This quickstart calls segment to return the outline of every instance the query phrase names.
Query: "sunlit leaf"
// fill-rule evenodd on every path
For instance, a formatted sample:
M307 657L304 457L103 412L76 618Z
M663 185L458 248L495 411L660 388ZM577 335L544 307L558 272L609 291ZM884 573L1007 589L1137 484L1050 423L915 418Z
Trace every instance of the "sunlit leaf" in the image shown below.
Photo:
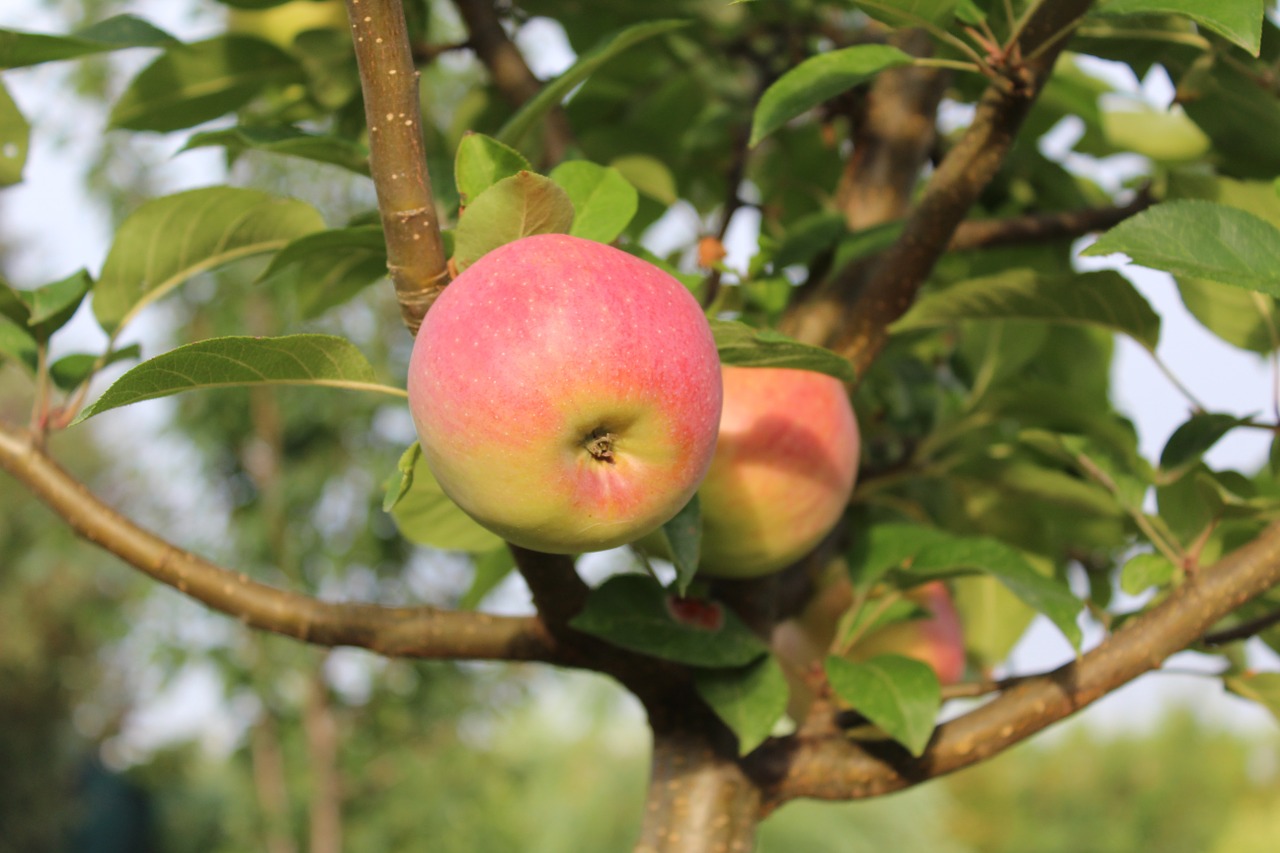
M194 134L181 150L185 151L203 147L224 147L232 160L247 150L251 150L299 158L337 166L362 175L369 175L368 152L364 145L336 136L310 133L285 125L240 126Z
M402 455L397 472L389 482L384 506L389 506L393 518L402 535L417 544L444 550L486 553L505 548L502 539L481 526L467 515L444 494L431 472L416 442Z
M324 227L319 213L301 201L275 197L261 191L227 187L212 187L188 191L150 201L134 212L120 226L94 292L93 308L95 316L107 331L117 330L140 309L195 275L237 259L282 248L292 240Z
M294 291L302 317L311 318L351 299L366 287L387 275L387 256L383 231L379 225L362 225L311 233L294 240L277 252L259 278L260 282L269 286L289 287Z
M896 48L884 45L860 45L823 53L811 57L785 73L764 92L754 113L749 144L754 145L793 118L845 91L871 78L882 70L911 63L912 57Z
M0 81L0 188L21 182L27 158L30 138L30 125L2 83Z
M144 362L127 372L77 418L77 423L102 412L134 403L197 389L274 385L314 385L403 396L403 390L378 383L371 366L362 354L346 339L331 335L301 334L275 338L223 337L188 344Z
M461 204L466 206L481 193L499 181L523 171L531 171L532 167L524 156L513 148L488 136L469 132L462 137L455 156L455 180Z
M846 382L852 382L854 378L853 366L848 360L825 348L804 344L775 331L756 329L739 322L712 319L711 326L722 363L747 367L776 367L811 370L829 375Z
M634 186L615 168L602 166L583 160L563 162L551 172L550 178L567 192L574 209L574 220L569 234L603 243L610 243L619 236L634 216L638 205L638 195Z
M467 208L455 231L455 248L454 261L459 271L464 270L489 251L526 236L547 233L569 233L573 219L573 206L566 192L550 179L527 171L501 180L481 193Z
M704 669L696 672L694 683L698 694L737 737L739 754L744 755L751 752L765 740L786 710L788 698L788 686L781 668L773 655L766 655L758 661L743 667L728 669Z
M1098 13L1106 15L1144 15L1175 14L1187 16L1200 25L1217 33L1255 56L1259 55L1264 17L1264 0L1108 0L1098 4Z
M941 705L941 689L937 676L928 664L900 655L881 655L861 663L854 663L839 657L827 657L825 667L832 689L862 715L917 756L922 754L933 732Z

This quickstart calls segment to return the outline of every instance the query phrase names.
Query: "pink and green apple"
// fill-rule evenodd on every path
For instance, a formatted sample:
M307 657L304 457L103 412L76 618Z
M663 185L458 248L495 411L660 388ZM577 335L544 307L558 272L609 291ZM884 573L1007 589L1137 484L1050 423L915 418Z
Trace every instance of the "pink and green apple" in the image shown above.
M704 528L699 572L707 576L733 578L756 577L780 570L805 555L829 532L841 516L852 494L859 456L859 430L847 393L839 379L808 370L723 366L724 402L716 451L699 493Z
M528 236L487 253L449 285L429 311L416 338L408 376L409 404L427 463L446 494L480 524L516 545L543 552L568 553L602 550L634 541L664 524L689 501L706 474L715 445L722 396L719 360L709 325L698 303L679 282L653 265L610 246L561 234Z

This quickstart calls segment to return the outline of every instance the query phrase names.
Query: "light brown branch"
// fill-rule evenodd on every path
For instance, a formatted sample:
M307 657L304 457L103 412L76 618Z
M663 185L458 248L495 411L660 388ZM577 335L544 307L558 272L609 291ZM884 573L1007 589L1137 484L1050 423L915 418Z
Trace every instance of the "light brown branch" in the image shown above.
M987 704L938 728L924 756L913 758L894 744L856 744L839 735L784 739L764 746L749 759L750 769L764 786L763 813L793 798L850 799L882 795L978 763L1066 717L1144 673L1156 668L1169 656L1199 639L1212 624L1244 603L1280 583L1280 526L1279 522L1176 589L1157 607L1131 620L1091 652L1049 674L1022 680Z
M424 607L387 607L369 604L328 602L265 585L181 549L111 509L40 449L28 432L0 421L0 467L14 477L82 537L148 575L221 612L234 616L250 626L322 646L355 645L389 656L431 658L559 661L559 648L540 620L533 617L505 617Z
M426 162L419 103L418 78L400 0L346 0L365 104L366 120L369 128L370 162L388 253L388 267L406 327L415 335L428 309L450 279Z
M468 30L469 36L468 44L488 70L494 85L512 107L519 107L534 97L543 85L532 72L520 51L508 36L497 16L492 0L453 0ZM550 164L561 161L572 142L572 134L563 110L558 107L548 113L544 129L544 144L543 159Z

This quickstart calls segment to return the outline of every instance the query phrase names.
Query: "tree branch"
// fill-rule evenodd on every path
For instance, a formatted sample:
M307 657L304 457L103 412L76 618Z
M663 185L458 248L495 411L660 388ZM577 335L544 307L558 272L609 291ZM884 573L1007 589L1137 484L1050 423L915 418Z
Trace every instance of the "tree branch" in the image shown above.
M536 552L514 545L509 545L519 571L531 591L534 604L549 630L556 634L567 628L568 621L581 610L585 603L590 589L576 572L572 556L555 555Z
M519 107L536 95L543 85L532 72L519 50L507 35L498 18L491 0L455 0L455 4L469 32L469 45L488 70L495 87L513 107ZM558 107L549 112L544 129L544 159L549 162L560 162L572 141L572 134L564 112Z
M1153 200L1148 190L1144 189L1128 204L1071 211L1040 213L1004 219L966 220L957 227L948 247L948 251L962 251L994 246L1080 237L1093 232L1107 229L1149 207Z
M1205 646L1219 646L1250 638L1280 623L1280 610L1276 610L1223 630L1206 634L1202 639Z
M356 645L392 657L561 661L559 646L537 617L503 617L479 613L447 611L429 607L388 607L370 604L325 602L301 594L277 589L188 553L109 508L39 448L30 433L0 421L0 467L18 480L82 537L156 579L217 610L240 619L244 624L321 646Z
M781 739L763 747L748 759L749 769L764 787L763 814L796 797L831 799L865 798L889 793L980 762L1077 711L1138 676L1157 667L1169 656L1195 641L1220 618L1280 582L1280 523L1275 523L1253 540L1181 585L1158 606L1133 619L1089 653L1051 673L1019 682L991 702L937 729L926 752L917 760L893 743L856 744L840 734Z
M346 0L369 128L371 174L375 184L388 255L388 267L406 327L415 334L431 304L450 280L426 161L421 122L417 72L410 45L401 0Z

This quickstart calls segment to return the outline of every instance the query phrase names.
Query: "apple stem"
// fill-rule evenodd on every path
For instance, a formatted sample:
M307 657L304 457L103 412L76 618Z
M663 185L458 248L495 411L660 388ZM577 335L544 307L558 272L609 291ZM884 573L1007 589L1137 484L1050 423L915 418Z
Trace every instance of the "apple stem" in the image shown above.
M612 464L616 461L613 452L614 435L602 427L598 427L587 436L585 442L585 447L592 457L600 461Z

